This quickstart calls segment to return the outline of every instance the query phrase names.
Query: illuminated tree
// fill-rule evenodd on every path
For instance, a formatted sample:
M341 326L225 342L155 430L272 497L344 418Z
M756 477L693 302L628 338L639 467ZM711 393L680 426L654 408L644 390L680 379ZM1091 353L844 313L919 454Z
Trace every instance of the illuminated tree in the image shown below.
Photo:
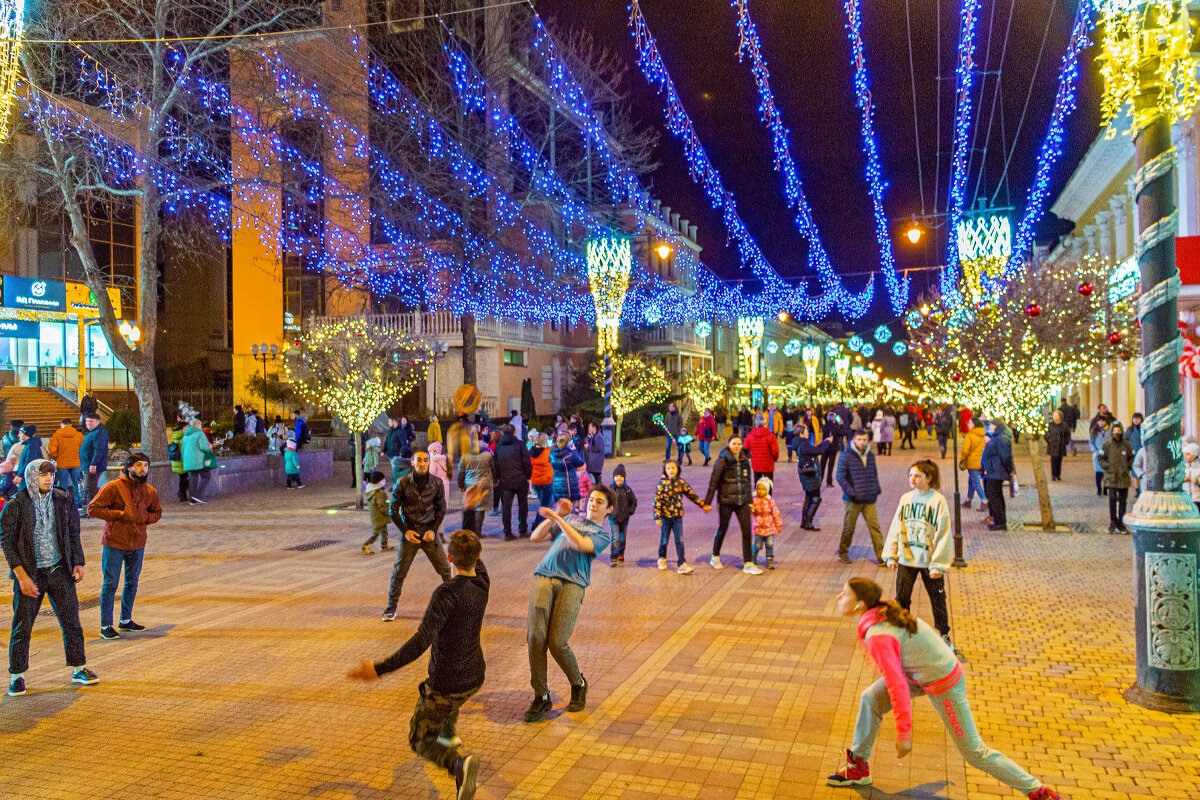
M993 300L950 309L933 297L928 314L909 318L910 351L916 377L934 398L952 399L991 418L1002 418L1012 427L1028 434L1027 441L1037 483L1043 528L1054 529L1053 513L1042 466L1039 435L1045 432L1048 420L1047 405L1064 386L1090 381L1093 368L1105 362L1131 359L1140 349L1135 310L1121 280L1120 268L1091 257L1081 262L1030 267Z
M701 413L705 409L714 409L724 400L728 384L727 379L711 370L703 369L695 369L680 375L681 387L686 398L690 400L697 414Z
M355 439L355 472L359 486L357 502L361 508L362 432L367 430L373 421L425 377L432 358L431 344L402 330L382 327L359 318L344 318L333 321L313 324L305 337L283 353L288 378L303 396L332 412L348 426Z
M612 406L617 422L614 448L620 444L621 421L625 415L646 405L661 402L671 394L671 386L664 371L656 365L650 363L639 356L631 354L614 353L611 360L612 380ZM604 378L604 365L602 360L598 359L591 363L590 373L595 385L602 386Z

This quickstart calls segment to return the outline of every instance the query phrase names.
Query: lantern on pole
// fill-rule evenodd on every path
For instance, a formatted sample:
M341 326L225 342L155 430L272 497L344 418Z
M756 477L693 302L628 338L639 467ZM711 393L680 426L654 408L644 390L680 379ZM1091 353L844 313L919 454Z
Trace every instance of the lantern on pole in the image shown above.
M632 267L632 248L629 238L617 236L589 239L586 244L587 267L590 291L594 301L598 336L597 349L604 359L604 386L605 416L602 424L606 455L612 456L616 422L612 415L611 356L618 346L620 319Z
M812 343L804 344L801 352L806 374L806 381L809 387L814 386L817 375L817 369L820 363L822 350L820 346Z
M1200 96L1196 58L1192 54L1193 31L1187 3L1180 0L1101 0L1096 5L1102 27L1100 69L1105 84L1101 110L1104 123L1127 118L1135 152L1133 193L1139 209L1135 256L1140 265L1142 294L1138 300L1138 317L1142 332L1143 362L1137 373L1143 388L1147 414L1141 430L1147 459L1142 492L1126 520L1132 532L1134 555L1136 684L1124 693L1131 702L1161 711L1187 713L1200 703L1200 605L1198 577L1200 554L1200 515L1183 486L1185 474L1181 423L1184 405L1180 392L1177 363L1184 349L1178 328L1177 297L1181 284L1174 251L1179 219L1172 177L1177 156L1172 143L1171 124L1191 114Z
M835 359L834 363L838 384L845 388L850 369L850 356L842 356Z
M740 317L737 324L738 328L742 366L751 394L751 402L753 402L752 392L753 384L759 373L760 367L760 349L762 345L764 330L764 321L762 317Z

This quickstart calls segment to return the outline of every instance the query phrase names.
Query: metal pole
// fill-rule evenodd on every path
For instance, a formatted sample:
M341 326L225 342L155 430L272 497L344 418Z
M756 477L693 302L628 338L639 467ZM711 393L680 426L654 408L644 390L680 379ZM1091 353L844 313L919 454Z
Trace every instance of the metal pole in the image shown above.
M264 423L267 416L267 401L266 397L267 383L267 357L265 353L262 357L263 371L263 383L262 396L264 408Z
M605 415L602 424L603 435L605 446L605 455L611 457L614 453L615 431L616 424L612 414L612 404L611 400L612 390L611 365L611 352L607 349L604 354L604 391Z
M953 460L952 465L954 476L953 521L954 555L952 567L966 567L967 563L964 557L964 549L962 533L960 487L960 480L958 466L957 434L958 426L958 410L956 397L951 407L952 455Z
M1182 491L1184 474L1181 434L1182 407L1177 368L1183 345L1177 328L1180 279L1175 263L1174 242L1178 226L1172 175L1175 158L1168 117L1160 113L1134 137L1136 166L1134 189L1140 224L1135 250L1141 264L1141 293L1138 312L1142 331L1143 361L1138 373L1144 392L1147 415L1142 428L1146 455L1145 488L1126 520L1133 532L1135 599L1136 683L1124 696L1133 703L1157 710L1182 713L1200 709L1200 601L1197 597L1197 564L1200 559L1200 515L1188 494ZM1158 59L1151 59L1144 67L1138 105L1156 104L1158 87L1152 76Z

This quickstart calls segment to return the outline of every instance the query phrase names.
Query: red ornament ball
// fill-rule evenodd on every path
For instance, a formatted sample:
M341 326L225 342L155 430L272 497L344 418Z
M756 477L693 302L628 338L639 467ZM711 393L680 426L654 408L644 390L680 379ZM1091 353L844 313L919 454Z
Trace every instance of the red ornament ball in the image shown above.
M1132 354L1128 351L1122 351L1120 354L1121 359L1124 361L1128 361L1132 358Z
M1086 282L1079 284L1078 291L1082 296L1087 297L1091 295L1094 291L1094 287L1091 283Z
M993 360L989 360L986 365L990 368L994 368L997 366L997 362Z
M1112 331L1107 335L1107 339L1110 344L1115 346L1121 342L1123 337L1118 331Z
M963 377L960 373L956 373L952 375L952 379L957 382L962 381Z
M1037 303L1035 302L1030 304L1026 307L1025 312L1031 318L1040 316L1043 308Z

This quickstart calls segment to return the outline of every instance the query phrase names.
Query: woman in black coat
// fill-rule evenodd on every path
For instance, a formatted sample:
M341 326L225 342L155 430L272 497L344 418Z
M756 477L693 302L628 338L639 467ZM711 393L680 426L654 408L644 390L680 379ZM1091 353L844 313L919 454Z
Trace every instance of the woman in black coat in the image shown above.
M719 525L714 538L713 553L710 559L710 566L714 569L721 569L720 552L731 517L736 516L741 527L743 558L743 572L756 575L763 573L754 563L751 533L751 504L754 492L753 479L749 454L743 447L741 436L733 436L715 460L704 504L710 506L715 495L719 504Z
M827 437L819 444L809 443L809 430L803 422L794 427L794 444L798 457L797 468L801 484L805 492L805 500L803 508L801 529L816 531L821 530L812 524L821 501L821 492L822 472L819 459L831 449L832 443L831 437Z
M1061 411L1055 410L1052 416L1052 420L1044 437L1051 464L1051 481L1061 481L1062 462L1069 444L1071 431L1063 418Z

